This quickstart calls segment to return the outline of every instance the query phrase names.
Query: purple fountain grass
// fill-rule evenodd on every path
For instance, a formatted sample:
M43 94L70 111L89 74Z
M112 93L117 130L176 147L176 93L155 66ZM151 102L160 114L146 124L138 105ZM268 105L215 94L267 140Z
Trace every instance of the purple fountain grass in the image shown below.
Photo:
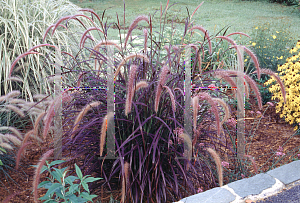
M209 45L209 54L212 54L212 48L211 39L210 39L208 31L206 30L201 26L194 26L187 31L189 32L195 29L202 31L205 35L205 37L208 41Z
M121 202L123 203L125 202L126 192L128 190L129 186L129 164L130 163L126 162L124 164L124 175L122 177L122 187Z
M43 135L43 139L45 139L49 130L52 120L55 114L55 109L57 109L61 103L66 103L64 102L70 101L71 97L67 94L63 94L69 90L67 90L60 95L55 98L52 102L48 109L48 111L44 119L44 126Z
M45 153L44 153L42 157L37 165L37 168L36 168L34 177L33 182L33 188L34 202L37 203L38 201L38 186L40 178L40 174L41 170L47 159L53 152L54 150L52 149L50 150Z
M256 55L248 48L244 46L244 49L249 56L250 56L254 63L256 68L257 74L257 78L260 79L261 71L260 71L261 69Z
M104 118L102 124L101 130L100 141L100 156L102 156L104 150L104 146L105 142L106 134L108 123L110 120L114 118L114 114L113 112L109 112Z
M146 62L149 63L149 59L146 55L140 54L131 54L127 56L119 63L119 64L115 72L115 77L117 77L120 71L121 67L125 65L126 61L133 58L138 58L142 59Z
M134 92L138 91L140 88L144 88L148 87L148 85L147 81L141 81L137 83L135 87Z
M96 102L92 102L86 105L81 111L76 118L74 124L73 128L73 132L75 132L79 125L79 123L87 112L92 108L99 106L102 103L99 101L94 101ZM73 138L75 134L73 133L71 136L71 138Z
M83 48L84 45L86 40L88 39L92 39L90 40L95 41L95 40L91 35L87 35L87 34L83 37L80 48Z
M230 113L229 108L225 101L219 98L213 98L213 100L219 103L224 109L225 116L224 117L222 121L221 120L221 125L223 125L223 123L227 121L230 116Z
M202 100L206 100L211 106L212 112L214 113L216 122L217 124L217 133L219 136L221 128L219 114L218 109L215 103L212 98L208 93L204 92L200 92L199 94L198 92L199 99Z
M206 152L207 150L213 158L216 164L218 173L219 181L219 186L222 187L223 185L223 174L222 169L221 160L219 156L214 149L210 148L206 148Z
M54 45L48 44L39 44L41 45L37 45L31 48L26 52L29 52L34 51L39 48L42 47L49 46L47 47L58 48Z
M18 114L19 116L23 118L24 116L25 118L25 115L23 111L17 107L13 105L9 104L5 106L6 108L11 110Z
M282 81L278 75L276 75L276 73L269 69L260 69L261 73L262 74L266 74L270 76L273 76L277 82L280 86L280 87L284 101L285 104L286 102L286 93L283 82ZM256 71L252 72L254 73L258 73L257 69Z
M29 131L24 135L24 138L22 142L22 144L23 146L25 142L26 143L29 137L30 136L34 133L34 129Z
M26 52L20 55L14 60L12 64L9 72L9 77L8 75L9 79L11 76L11 72L12 74L13 69L19 60L24 57L28 55L33 54L44 55L42 53L36 52Z
M231 33L225 36L228 37L232 35L236 35L237 34L247 36L248 38L252 38L250 36L242 32L235 32Z
M168 91L170 98L172 106L172 109L175 114L176 111L175 98L173 92L172 94L172 90L167 86L163 86L163 88L164 88Z
M17 138L17 137L11 134L4 134L4 135L0 133L1 137L6 141L10 141L15 145L19 145L20 147L21 143L21 140Z
M126 117L131 111L131 108L132 104L134 84L136 75L136 73L138 66L136 65L131 65L130 72L129 70L129 75L127 87L126 98L125 109L125 113Z
M12 198L19 194L23 192L24 191L17 191L19 192L14 192L14 193L10 195L1 202L3 203L9 203L11 199Z
M43 37L43 42L44 42L47 35L51 28L55 26L55 24L50 25L48 28L47 28ZM65 25L59 24L58 26L64 27L67 31L68 29Z
M194 130L195 132L197 125L196 127L197 121L198 108L199 104L199 96L195 96L193 97L191 103L192 101L193 116L193 122Z
M161 71L157 87L155 99L155 103L154 108L156 113L158 111L158 107L159 103L162 90L167 78L168 73L169 75L169 71L170 71L168 66L167 65L163 66Z
M179 90L183 97L184 95L185 97L184 91L183 93L182 89L178 88L176 88L175 87L174 92L177 90Z
M244 77L246 81L254 91L256 95L256 97L258 101L258 104L261 111L262 108L262 102L261 95L257 86L254 80L248 76L248 75L244 73L239 71L229 70L224 70L225 73L223 74L235 75L237 76Z
M99 49L101 46L108 45L112 45L116 47L121 53L122 51L122 50L120 46L114 42L113 42L109 40L104 40L95 45L93 49L96 51L99 51ZM91 56L91 55L94 53L91 53L90 58Z
M0 127L0 131L3 130L8 130L12 132L16 135L21 139L23 140L23 138L19 130L14 127L8 126L2 126Z
M144 20L145 21L150 25L149 18L147 16L143 15L136 17L135 19L130 26L128 30L127 37L126 35L124 46L126 47L128 39L129 39L129 35L130 36L132 31L140 21Z
M144 54L146 54L147 48L147 41L148 37L147 39L148 33L147 29L142 30L145 32L143 32L144 34Z
M198 58L199 72L201 75L202 71L202 62L200 54L200 49L198 50L197 46L193 44L189 44L189 46L190 46L194 49L196 53L198 53L197 59Z
M186 157L189 159L187 160L191 161L192 155L193 154L192 147L192 142L191 138L188 134L184 133L182 133L177 136L182 139L183 139L186 144L188 147L189 148L184 150L186 151L184 152ZM186 166L186 170L190 169L189 168L189 164L190 166L189 162L188 162Z
M250 155L244 155L244 157L249 158L250 162L251 161L256 174L258 174L257 166L255 161L253 157Z
M17 155L16 160L16 164L15 169L18 170L21 157L21 156L25 149L28 145L33 144L30 142L25 142L27 143L23 143L19 149Z
M204 2L204 1L200 3L196 8L192 14L190 18L190 22L192 18L196 12L202 5ZM189 26L190 26L190 25L189 24Z
M87 29L82 35L80 40L79 47L82 48L84 44L83 45L83 40L87 34L89 32L93 30L97 30L103 33L104 35L104 32L99 28L95 27L91 27Z

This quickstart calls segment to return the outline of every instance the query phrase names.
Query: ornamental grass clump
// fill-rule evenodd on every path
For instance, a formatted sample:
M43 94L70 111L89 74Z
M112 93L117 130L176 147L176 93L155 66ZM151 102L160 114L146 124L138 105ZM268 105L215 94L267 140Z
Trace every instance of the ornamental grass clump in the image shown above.
M272 84L277 79L273 77L266 82L265 81L265 85L269 85L269 91L274 94L271 99L277 101L276 108L276 113L280 113L280 118L284 117L285 121L289 123L294 125L296 131L299 127L300 119L300 74L299 76L300 70L300 40L298 40L296 46L289 51L294 56L286 58L286 63L278 67L278 72L279 72L278 76L283 82L284 86L286 90L286 99L280 90L283 87L278 84Z
M138 16L127 30L121 30L119 19L117 23L119 32L127 32L125 41L112 41L107 34L111 25L103 24L103 14L101 18L91 10L81 9L88 15L96 29L86 26L86 30L97 32L97 36L87 37L87 32L83 32L81 40L73 50L79 49L78 53L62 52L62 83L63 93L49 104L46 114L40 114L39 119L44 116L43 135L44 140L48 135L49 130L53 125L53 119L57 114L56 108L62 107L63 142L62 151L63 155L69 157L69 161L80 161L84 174L95 174L103 179L89 187L96 194L104 190L120 194L115 197L123 202L158 202L175 201L195 193L200 186L210 189L223 184L221 161L225 152L230 156L236 156L235 142L227 143L228 135L224 129L230 113L224 101L228 97L217 88L225 82L232 87L236 86L234 77L244 76L243 72L235 70L229 71L231 62L225 56L228 49L215 53L224 40L232 41L231 37L238 34L248 37L243 33L233 33L226 36L226 30L218 36L210 36L206 29L198 25L194 25L191 18L186 18L184 32L180 40L181 44L175 44L171 41L167 42L163 36L165 30L161 29L159 33L153 30L153 19L159 19L161 23L160 28L164 28L167 21L160 19L167 14L169 0L163 12L162 6L160 16L150 15ZM138 49L129 36L142 20L147 25L141 30L142 49ZM244 82L249 83L249 92L253 89L260 107L261 99L256 87L249 75ZM238 56L236 59L242 64L242 56L237 45L231 43ZM56 28L71 17L65 17L57 21ZM206 37L200 38L192 33L197 29ZM201 63L205 61L210 61L218 57L218 63ZM188 50L192 50L191 58L188 57ZM258 75L262 74L258 65L257 68ZM241 92L236 90L242 102ZM213 80L216 88L211 88ZM246 50L255 60L255 56ZM202 146L211 150L205 151ZM191 86L185 84L192 81ZM155 32L160 37L154 37ZM220 43L213 43L216 39ZM71 81L65 80L72 77ZM203 145L198 145L201 140Z

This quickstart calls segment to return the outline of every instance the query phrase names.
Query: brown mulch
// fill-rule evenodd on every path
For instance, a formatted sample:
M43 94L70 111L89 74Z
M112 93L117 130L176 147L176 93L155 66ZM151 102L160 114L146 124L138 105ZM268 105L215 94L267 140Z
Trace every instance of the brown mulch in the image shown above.
M292 155L298 154L300 143L300 136L295 136L290 138L294 133L293 127L283 121L275 111L275 107L269 107L260 122L250 144L251 135L249 136L250 131L253 126L256 128L257 122L257 118L261 116L257 113L251 114L250 110L246 110L246 128L245 128L247 140L246 151L250 149L247 154L253 156L257 165L259 172L265 172L271 168L280 167L278 166L292 162ZM27 178L19 169L20 173L10 172L9 173L13 180L17 182L15 185L10 179L7 183L2 173L0 177L6 188L0 185L0 201L13 194L19 192L19 193L12 198L10 202L27 202L33 202L32 187L32 181L34 174L34 168L30 165L35 165L43 154L48 150L50 139L40 145L30 138L30 141L35 142L28 147L21 161L22 166L21 169L27 174ZM282 158L279 156L274 156L270 158L277 150L281 145L286 156L284 158L273 166L271 164ZM253 105L251 107L255 113L258 108L255 104L255 100L252 96L249 102ZM253 167L251 165L249 169L254 175L255 173ZM39 190L40 197L44 194L45 190ZM43 175L40 180L41 181L45 180L45 175ZM261 112L263 113L267 106L266 104ZM295 149L298 149L293 153L288 153Z

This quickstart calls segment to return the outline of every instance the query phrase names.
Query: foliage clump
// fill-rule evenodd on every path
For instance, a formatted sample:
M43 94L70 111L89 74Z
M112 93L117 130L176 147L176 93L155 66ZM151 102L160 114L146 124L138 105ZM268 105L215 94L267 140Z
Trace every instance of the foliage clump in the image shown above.
M286 97L286 104L284 101L282 94L280 90L280 85L276 84L271 84L276 81L272 78L265 83L265 85L271 85L268 90L273 93L272 100L278 100L276 107L276 111L277 113L281 112L280 117L284 117L286 121L292 124L300 123L300 73L299 75L300 69L300 39L294 48L291 49L290 52L294 56L286 58L286 63L279 67L278 66L278 71L280 71L279 76L283 81L287 92ZM298 126L295 126L295 130L298 129Z

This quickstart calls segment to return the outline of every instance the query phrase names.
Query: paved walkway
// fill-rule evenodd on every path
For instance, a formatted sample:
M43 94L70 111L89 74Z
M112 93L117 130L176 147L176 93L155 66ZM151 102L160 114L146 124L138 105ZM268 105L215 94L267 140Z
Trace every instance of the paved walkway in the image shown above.
M254 201L258 203L288 202L295 203L300 203L300 160L298 160L286 165L277 168L264 173L259 174L252 177L236 181L224 186L211 189L202 193L196 194L183 199L176 203L236 203L251 202L250 200Z

